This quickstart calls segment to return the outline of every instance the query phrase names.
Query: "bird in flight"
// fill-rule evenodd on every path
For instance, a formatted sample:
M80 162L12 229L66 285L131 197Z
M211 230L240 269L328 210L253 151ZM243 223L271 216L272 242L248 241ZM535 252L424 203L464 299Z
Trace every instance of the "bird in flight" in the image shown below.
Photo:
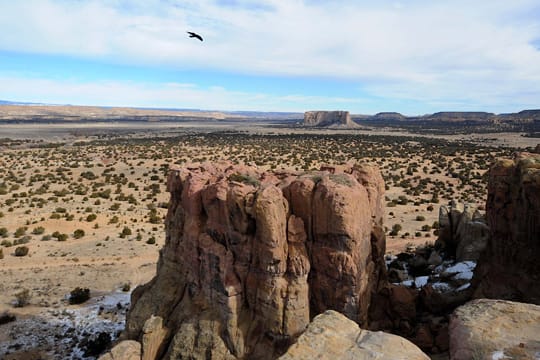
M198 34L193 32L187 31L187 34L188 32L190 38L195 38L201 40L199 41L203 41L203 38Z

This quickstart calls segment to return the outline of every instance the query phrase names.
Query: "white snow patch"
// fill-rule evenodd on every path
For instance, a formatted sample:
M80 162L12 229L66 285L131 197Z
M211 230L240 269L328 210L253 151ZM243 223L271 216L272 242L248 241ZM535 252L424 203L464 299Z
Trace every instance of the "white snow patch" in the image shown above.
M410 287L412 286L414 281L412 280L406 280L401 283L403 286Z
M471 284L470 283L466 283L456 289L455 291L462 291L470 287Z
M442 282L436 282L432 284L433 289L438 292L443 293L452 290L452 288L448 283Z
M458 280L472 280L473 276L473 272L471 271L466 271L458 273L452 277L455 279Z
M476 262L472 261L462 261L464 262L459 262L450 267L446 268L445 272L448 273L458 273L469 272L473 271L476 266Z
M497 360L506 359L509 357L505 356L504 351L500 351L500 350L492 353L492 357L490 358L493 360Z
M428 283L429 277L430 276L418 276L420 277L416 277L414 281L416 287L419 288L423 287L424 286Z

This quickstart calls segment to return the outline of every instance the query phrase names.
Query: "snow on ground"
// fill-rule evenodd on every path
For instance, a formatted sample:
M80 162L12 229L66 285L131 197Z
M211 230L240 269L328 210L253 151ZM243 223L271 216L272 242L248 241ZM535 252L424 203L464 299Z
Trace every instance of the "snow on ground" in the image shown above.
M96 359L95 355L85 357L85 345L89 339L94 341L101 332L109 334L112 340L116 339L125 326L125 318L130 302L130 292L115 292L105 295L96 297L81 305L66 306L62 309L50 309L42 311L38 316L16 320L10 328L9 333L10 340L0 344L0 358L8 354L18 351L36 349L46 352L51 359L65 360Z

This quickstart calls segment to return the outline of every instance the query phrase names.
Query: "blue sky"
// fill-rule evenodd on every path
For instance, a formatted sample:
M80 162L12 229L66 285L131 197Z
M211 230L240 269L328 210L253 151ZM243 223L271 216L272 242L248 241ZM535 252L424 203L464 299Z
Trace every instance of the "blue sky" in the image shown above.
M0 0L0 99L7 100L63 104L273 111L346 110L359 114L372 114L382 111L396 111L410 115L452 110L471 111L509 112L540 107L540 4L537 0L401 0L357 1L285 0L87 0ZM187 30L200 33L205 39L203 43L187 37Z

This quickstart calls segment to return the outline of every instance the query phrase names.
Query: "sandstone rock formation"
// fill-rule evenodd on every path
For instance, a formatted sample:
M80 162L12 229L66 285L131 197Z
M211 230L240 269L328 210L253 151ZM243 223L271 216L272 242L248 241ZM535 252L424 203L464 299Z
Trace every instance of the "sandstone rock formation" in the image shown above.
M442 205L439 211L439 236L437 240L436 245L444 250L449 257L455 257L456 261L478 260L488 241L489 229L484 218L476 208L469 204L462 205L453 201L449 206Z
M314 318L305 331L289 349L286 354L278 359L283 360L306 360L317 359L366 360L370 359L387 360L419 360L430 359L419 348L407 340L398 336L382 332L375 332L362 329L354 322L337 312L329 310Z
M540 352L540 306L529 304L498 300L478 299L470 302L456 309L451 317L449 329L450 333L450 359L455 360L484 359L537 359Z
M99 360L141 360L141 345L139 342L131 340L124 340L117 344L108 352L99 357Z
M188 166L170 171L167 187L171 195L166 222L166 243L160 254L156 278L134 291L126 326L127 337L143 342L143 354L150 352L145 347L145 337L158 358L273 359L283 353L304 330L312 317L329 309L336 310L366 327L371 296L386 279L383 258L385 241L382 227L384 183L378 170L369 166L355 166L305 174L281 173L266 173L254 168L219 163Z
M503 159L496 162L489 171L488 194L486 209L486 214L490 232L488 244L477 265L473 285L475 289L474 297L478 298L482 297L512 300L540 304L540 260L540 192L540 155L529 153L517 153L514 159Z
M346 127L353 127L357 125L351 120L350 115L348 111L309 111L304 113L304 120L303 124L306 126L311 126L324 127L329 126L338 125Z

